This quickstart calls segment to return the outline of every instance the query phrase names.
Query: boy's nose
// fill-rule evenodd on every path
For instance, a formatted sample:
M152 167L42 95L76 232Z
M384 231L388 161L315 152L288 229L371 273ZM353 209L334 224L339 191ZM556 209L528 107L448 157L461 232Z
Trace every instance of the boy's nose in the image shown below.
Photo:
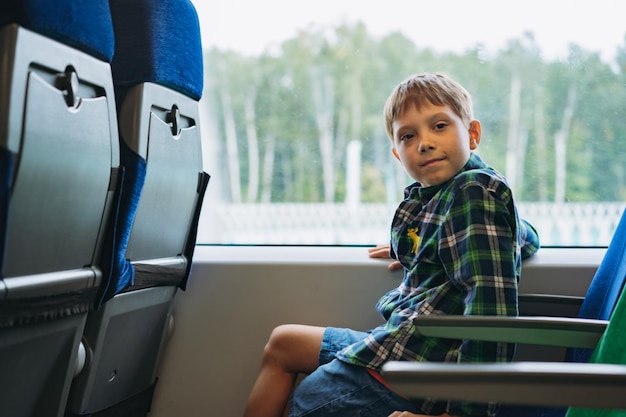
M420 153L424 153L434 149L435 147L434 142L426 138L424 138L420 143L418 149Z

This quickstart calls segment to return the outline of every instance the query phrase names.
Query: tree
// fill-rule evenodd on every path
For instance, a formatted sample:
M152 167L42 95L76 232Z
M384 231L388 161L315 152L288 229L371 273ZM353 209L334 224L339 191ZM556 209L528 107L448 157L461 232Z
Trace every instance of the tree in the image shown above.
M218 141L225 154L218 172L228 179L228 198L234 202L340 202L346 199L346 150L349 143L360 143L361 179L361 195L369 201L395 203L410 180L389 152L390 143L384 130L382 108L389 93L395 85L413 73L428 71L445 72L462 83L472 95L476 114L483 126L483 140L478 150L485 160L507 175L518 201L590 201L623 199L626 195L626 171L623 167L623 139L626 135L626 46L619 49L616 68L602 61L597 54L572 45L567 61L542 59L540 50L531 33L510 41L503 50L487 54L481 44L462 53L438 52L418 46L398 31L378 38L371 35L363 24L357 23L330 28L308 27L276 48L255 57L245 57L231 51L211 50L207 78L207 96L219 133Z

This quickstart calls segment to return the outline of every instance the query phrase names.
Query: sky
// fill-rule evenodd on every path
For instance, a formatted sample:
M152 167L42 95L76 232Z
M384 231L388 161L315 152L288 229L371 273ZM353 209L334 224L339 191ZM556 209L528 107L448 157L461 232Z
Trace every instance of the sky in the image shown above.
M480 43L491 53L503 47L508 40L521 37L524 32L532 31L546 59L558 59L566 57L569 44L573 42L588 50L600 52L606 61L612 60L618 46L623 45L626 32L626 0L524 0L515 5L512 0L320 0L313 1L292 0L192 0L199 13L204 48L215 46L234 50L249 55L258 55L268 48L294 36L298 30L311 26L332 28L340 24L362 21L373 36L381 36L399 30L421 47L433 47L440 51L462 52Z

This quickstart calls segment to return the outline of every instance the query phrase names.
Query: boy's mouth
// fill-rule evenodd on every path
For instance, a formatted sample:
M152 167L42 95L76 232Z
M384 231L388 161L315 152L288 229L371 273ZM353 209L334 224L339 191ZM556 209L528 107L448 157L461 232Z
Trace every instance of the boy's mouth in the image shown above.
M441 158L432 158L428 160L421 164L419 165L422 167L429 167L437 164L445 159L444 157L439 157Z

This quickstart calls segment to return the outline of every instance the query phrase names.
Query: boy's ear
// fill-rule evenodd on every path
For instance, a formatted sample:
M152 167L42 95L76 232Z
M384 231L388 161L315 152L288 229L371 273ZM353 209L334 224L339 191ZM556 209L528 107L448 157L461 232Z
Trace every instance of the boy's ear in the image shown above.
M395 148L393 146L391 149L393 154L396 159L400 161L400 158Z
M470 150L475 150L480 143L482 131L481 125L478 120L472 120L470 123L469 130Z

